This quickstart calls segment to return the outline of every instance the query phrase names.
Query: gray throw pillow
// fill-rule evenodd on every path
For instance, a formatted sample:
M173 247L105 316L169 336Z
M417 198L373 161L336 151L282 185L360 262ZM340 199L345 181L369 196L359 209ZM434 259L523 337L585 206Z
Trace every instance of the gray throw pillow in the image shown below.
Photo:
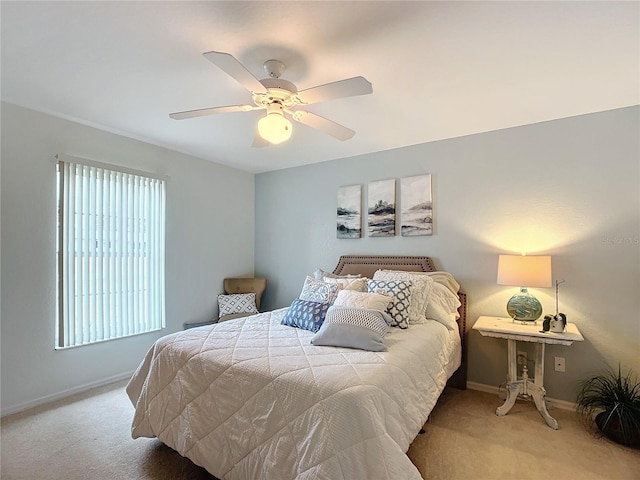
M310 342L314 345L344 347L372 351L383 351L387 350L384 338L389 328L385 317L385 313L377 311L351 307L343 307L333 306L328 309L323 323L318 332L312 338Z

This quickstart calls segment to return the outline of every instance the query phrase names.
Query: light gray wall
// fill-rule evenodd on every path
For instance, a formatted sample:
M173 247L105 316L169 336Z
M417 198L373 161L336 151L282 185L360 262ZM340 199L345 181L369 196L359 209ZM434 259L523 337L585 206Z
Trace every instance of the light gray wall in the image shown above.
M162 335L182 329L182 322L208 320L217 314L217 294L222 292L223 277L254 274L254 175L8 104L2 104L1 265L2 287L1 300L2 412L8 412L126 375L134 370L153 341ZM56 272L55 242L56 226L55 165L51 160L55 153L63 153L170 176L167 187L166 242L166 310L167 326L164 331L60 351L54 351Z
M560 291L560 308L581 331L586 340L570 347L554 346L547 347L545 385L550 398L574 401L578 380L606 365L640 368L640 182L639 107L633 107L447 140L302 167L260 174L256 178L256 274L267 276L269 283L264 300L265 308L286 307L298 294L305 276L319 267L331 271L341 254L389 254L428 255L434 258L438 268L454 273L469 296L469 328L480 315L506 316L506 302L517 289L496 285L497 258L500 253L552 254L554 279L566 280ZM431 173L436 233L429 237L364 238L352 240L336 240L336 193L339 186L361 184L366 199L366 184L371 181ZM496 386L506 379L506 341L481 337L474 331L469 333L469 381ZM530 290L542 301L546 314L555 310L554 288ZM566 373L553 372L553 356L566 356Z

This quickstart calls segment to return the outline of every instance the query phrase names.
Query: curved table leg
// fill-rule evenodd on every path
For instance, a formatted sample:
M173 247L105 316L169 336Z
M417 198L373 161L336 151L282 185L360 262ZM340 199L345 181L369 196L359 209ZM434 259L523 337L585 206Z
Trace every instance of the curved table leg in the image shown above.
M517 399L518 395L522 390L522 382L511 382L507 385L508 395L503 405L496 409L496 415L503 416L507 414L514 405Z
M547 409L545 400L546 392L545 388L543 386L545 343L536 343L535 374L535 382L532 386L532 394L537 410L546 422L548 426L556 430L558 429L558 422L552 417L550 415Z
M532 392L531 393L533 397L536 407L538 411L545 421L548 426L556 430L558 429L558 422L552 417L550 415L547 409L545 399L546 391L543 387L534 385L531 388Z
M512 339L508 339L508 380L507 385L508 395L503 405L496 409L496 415L501 416L506 415L513 406L517 400L518 394L523 392L523 382L517 380L517 362L516 341Z

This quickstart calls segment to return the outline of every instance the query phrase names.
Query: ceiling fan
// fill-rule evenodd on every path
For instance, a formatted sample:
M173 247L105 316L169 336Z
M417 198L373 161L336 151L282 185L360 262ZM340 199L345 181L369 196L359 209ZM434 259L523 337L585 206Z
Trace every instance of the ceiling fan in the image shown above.
M372 93L372 84L362 76L350 78L299 91L293 83L280 78L286 68L284 64L277 60L267 60L263 65L270 78L259 80L234 57L227 53L212 51L202 54L208 59L250 91L255 105L238 105L214 107L171 113L170 118L178 120L221 113L250 111L264 109L267 113L258 123L258 133L253 146L263 146L284 142L290 138L293 127L289 118L323 132L340 140L348 140L355 134L353 130L313 113L299 108L303 106L334 99L368 94Z

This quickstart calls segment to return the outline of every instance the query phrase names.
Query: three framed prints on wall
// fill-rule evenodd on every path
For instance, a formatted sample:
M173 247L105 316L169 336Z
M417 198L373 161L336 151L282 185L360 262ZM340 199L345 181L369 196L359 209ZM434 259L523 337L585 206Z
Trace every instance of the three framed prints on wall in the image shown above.
M402 236L420 236L433 234L433 216L431 182L431 174L400 178L399 183L400 215L399 220L400 226L399 230ZM397 215L397 204L396 179L369 182L366 209L366 229L369 237L392 237L396 235ZM338 187L337 200L337 239L362 238L362 184Z

